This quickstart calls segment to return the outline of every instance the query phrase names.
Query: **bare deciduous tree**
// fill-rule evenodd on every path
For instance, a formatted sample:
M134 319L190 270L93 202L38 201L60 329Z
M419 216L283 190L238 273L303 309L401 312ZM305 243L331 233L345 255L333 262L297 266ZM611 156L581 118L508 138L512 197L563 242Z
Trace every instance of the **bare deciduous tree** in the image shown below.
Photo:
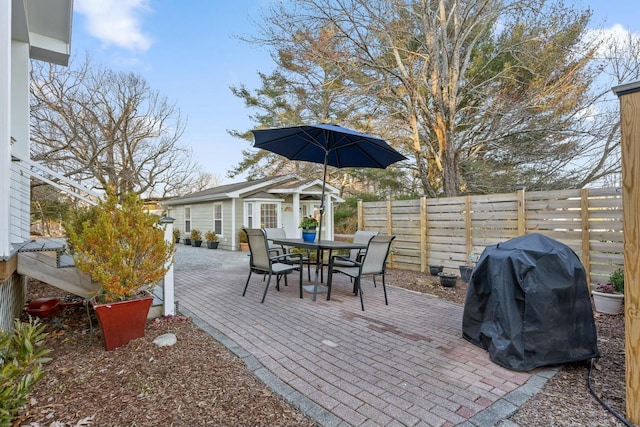
M340 0L301 0L294 2L276 2L267 15L259 42L273 47L275 52L289 51L313 59L323 52L305 50L298 35L329 30L342 54L330 58L343 75L349 75L354 94L370 96L367 107L376 106L369 116L392 141L412 154L416 173L426 194L455 195L466 187L463 163L472 171L492 170L505 177L539 179L553 172L564 180L563 167L580 149L579 141L569 137L578 112L584 104L588 87L595 77L587 66L598 45L585 43L583 38L590 15L588 11L575 10L558 1L528 0ZM555 159L551 168L539 168L551 158Z
M150 87L144 79L132 73L121 73L93 66L88 58L84 62L65 68L33 61L31 75L31 118L32 158L38 160L93 189L104 190L112 186L118 194L134 191L144 196L162 197L179 194L182 190L194 187L204 178L192 156L191 150L178 144L184 128L179 110L164 97Z

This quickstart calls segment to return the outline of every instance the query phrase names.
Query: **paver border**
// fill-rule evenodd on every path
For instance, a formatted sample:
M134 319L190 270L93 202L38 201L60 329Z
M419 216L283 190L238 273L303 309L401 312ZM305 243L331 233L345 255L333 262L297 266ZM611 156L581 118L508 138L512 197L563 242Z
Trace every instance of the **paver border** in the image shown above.
M241 359L249 371L259 380L271 389L271 391L302 412L302 413L323 426L332 427L349 427L350 425L343 420L299 392L284 382L270 371L252 355L223 333L200 318L186 308L180 308L180 313L191 318L193 323L231 351Z

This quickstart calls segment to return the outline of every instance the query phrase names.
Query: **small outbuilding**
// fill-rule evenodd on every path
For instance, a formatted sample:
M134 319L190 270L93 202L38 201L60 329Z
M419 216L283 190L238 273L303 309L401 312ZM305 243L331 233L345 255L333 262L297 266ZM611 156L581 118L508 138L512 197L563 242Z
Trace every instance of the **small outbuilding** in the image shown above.
M504 367L519 371L528 371L541 366L566 363L598 357L597 338L589 290L583 265L573 250L564 244L540 234L530 234L488 247L484 250L472 274L466 297L463 316L463 337L472 343L488 351L492 361Z
M192 229L197 229L203 233L209 230L214 231L218 236L221 249L234 250L238 249L238 234L243 227L256 228L284 228L288 238L301 237L299 224L302 217L311 216L317 217L321 202L323 181L316 179L306 180L294 174L289 174L223 185L163 201L161 204L167 211L168 216L175 218L174 226L187 237ZM333 203L345 201L339 196L339 189L326 184L325 191L325 211L322 232L322 239L333 239Z

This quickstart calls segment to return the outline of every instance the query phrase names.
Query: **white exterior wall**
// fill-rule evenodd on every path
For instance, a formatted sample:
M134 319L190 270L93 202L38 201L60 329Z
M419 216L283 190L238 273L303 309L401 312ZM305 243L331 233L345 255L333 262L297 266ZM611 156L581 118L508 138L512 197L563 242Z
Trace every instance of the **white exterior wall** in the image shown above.
M11 133L10 129L11 117L11 14L12 2L3 0L0 4L0 257L4 258L10 256L10 178L11 158L10 154L11 146Z
M29 158L30 147L29 114L29 44L13 40L11 44L11 135L15 140L10 151L24 158ZM12 196L10 217L11 231L10 238L12 242L22 242L30 240L30 177L18 171L12 161L11 192Z
M212 229L213 223L213 210L212 203L201 203L197 204L191 204L191 226L192 230L196 229L200 231L204 241L204 235L206 231Z
M183 238L185 233L184 224L184 206L172 206L167 208L167 215L175 219L174 224L173 222L174 229L178 229L180 232L180 237Z

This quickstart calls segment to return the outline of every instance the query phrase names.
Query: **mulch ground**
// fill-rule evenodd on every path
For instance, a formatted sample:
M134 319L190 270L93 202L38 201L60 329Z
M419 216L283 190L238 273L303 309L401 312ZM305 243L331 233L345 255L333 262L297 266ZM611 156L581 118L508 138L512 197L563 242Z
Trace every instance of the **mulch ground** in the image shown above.
M35 427L104 426L313 426L314 422L286 403L250 374L236 356L192 323L190 319L178 316L149 321L145 337L109 352L105 351L95 317L80 306L64 308L53 316L42 319L47 325L48 337L45 345L52 350L52 360L44 366L48 374L36 387L29 404L17 420L16 425ZM511 420L521 426L615 426L621 424L590 395L586 386L589 363L563 365L562 371L550 380L541 392L521 407ZM601 357L595 365L591 379L595 392L619 414L625 413L624 315L613 316L595 313ZM463 304L466 294L466 284L459 280L454 288L443 288L435 278L427 274L391 269L388 274L388 283ZM59 289L31 280L28 286L28 299L47 296L64 297ZM179 343L172 347L157 347L152 342L156 337L167 332L175 333Z

